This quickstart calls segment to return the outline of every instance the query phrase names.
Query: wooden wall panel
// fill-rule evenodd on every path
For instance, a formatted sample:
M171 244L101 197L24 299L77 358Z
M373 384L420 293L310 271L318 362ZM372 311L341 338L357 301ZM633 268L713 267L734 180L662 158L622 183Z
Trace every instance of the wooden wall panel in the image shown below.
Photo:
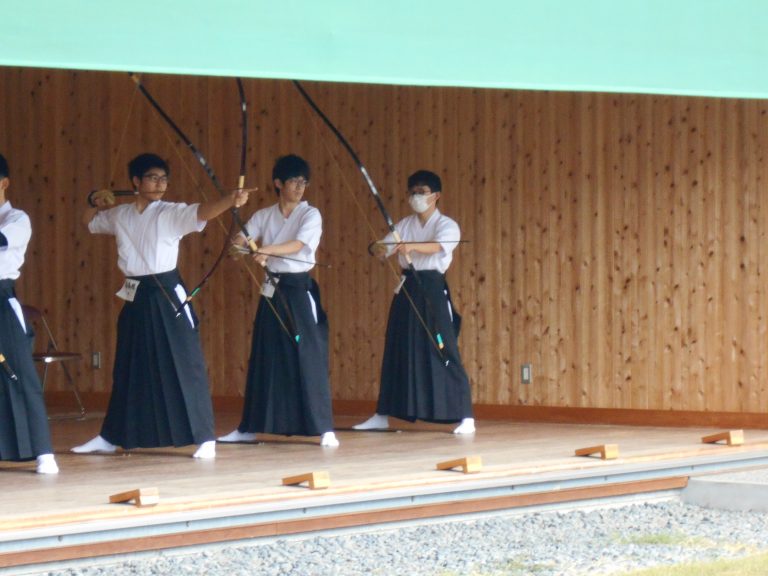
M535 92L323 84L307 84L307 89L357 149L394 218L408 214L404 178L418 168L432 168L442 175L445 191L440 207L459 221L467 244L459 245L449 277L454 298L465 319L460 343L477 404L654 410L761 412L768 397L768 296L764 276L768 263L767 102L636 95ZM78 222L87 191L103 186L127 187L125 163L138 152L152 150L170 159L174 176L168 198L192 203L216 193L191 155L150 109L125 74L0 68L0 148L13 165L11 201L31 213L35 233L18 291L24 300L45 307L64 347L102 352L103 368L94 371L84 362L76 375L83 391L108 392L119 302L113 295L121 283L111 238L91 236ZM324 235L317 259L332 266L315 270L331 322L331 367L334 398L341 400L372 400L376 397L387 312L398 273L367 256L365 247L387 231L353 162L288 82L245 80L249 104L248 185L259 186L244 214L274 201L270 169L276 156L294 151L312 162L313 175L307 198L324 213ZM215 396L242 396L258 289L255 268L227 260L195 301ZM240 132L237 90L232 79L150 76L144 79L156 97L204 153L225 186L234 187L239 169ZM188 284L194 285L216 259L228 223L226 218L183 242L180 267ZM533 363L533 384L520 384L520 365Z

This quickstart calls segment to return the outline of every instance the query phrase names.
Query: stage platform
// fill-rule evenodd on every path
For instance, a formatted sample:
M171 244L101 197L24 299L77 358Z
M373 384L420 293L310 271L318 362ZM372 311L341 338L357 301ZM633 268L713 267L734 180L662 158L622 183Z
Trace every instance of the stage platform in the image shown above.
M392 420L393 431L359 433L348 428L362 418L337 417L339 448L320 448L318 438L263 436L260 444L219 444L215 461L201 461L190 458L195 448L139 450L108 455L73 455L67 450L97 434L101 423L99 414L82 421L51 421L60 474L52 477L35 475L33 463L0 463L2 506L0 510L0 568L130 552L343 528L604 497L682 489L694 475L768 465L768 430L744 430L744 445L703 444L700 439L719 430L699 428L671 428L480 421L475 436L454 436L451 427ZM141 488L158 488L158 505L109 504L109 495ZM311 472L328 472L331 486L314 491L305 485L283 486L282 479ZM464 474L461 469L437 470L438 463L479 455L483 466L479 472ZM616 444L619 457L609 460L573 455L578 448ZM217 429L222 435L237 426L237 414L217 414Z

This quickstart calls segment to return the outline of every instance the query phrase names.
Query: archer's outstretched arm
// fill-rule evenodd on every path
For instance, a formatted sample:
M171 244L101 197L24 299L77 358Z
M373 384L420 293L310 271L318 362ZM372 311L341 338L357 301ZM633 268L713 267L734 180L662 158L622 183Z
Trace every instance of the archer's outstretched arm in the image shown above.
M236 190L222 196L216 200L212 200L201 203L198 207L198 219L208 221L220 215L231 208L238 208L245 204L248 200L249 190Z

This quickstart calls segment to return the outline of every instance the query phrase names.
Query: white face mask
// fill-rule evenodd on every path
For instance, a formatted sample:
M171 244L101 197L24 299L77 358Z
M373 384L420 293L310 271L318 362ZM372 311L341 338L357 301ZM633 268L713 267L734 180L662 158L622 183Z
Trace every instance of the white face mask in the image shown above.
M431 204L428 199L433 195L431 194L427 195L419 194L414 194L409 197L409 204L413 210L415 212L420 214L426 212L430 208Z

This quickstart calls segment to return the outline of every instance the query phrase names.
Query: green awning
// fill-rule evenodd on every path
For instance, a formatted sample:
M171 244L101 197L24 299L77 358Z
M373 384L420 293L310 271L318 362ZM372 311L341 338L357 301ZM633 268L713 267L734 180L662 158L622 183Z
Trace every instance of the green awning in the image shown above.
M56 68L418 85L650 93L759 98L768 98L768 0L336 0L0 0L3 26L0 30L0 65Z

